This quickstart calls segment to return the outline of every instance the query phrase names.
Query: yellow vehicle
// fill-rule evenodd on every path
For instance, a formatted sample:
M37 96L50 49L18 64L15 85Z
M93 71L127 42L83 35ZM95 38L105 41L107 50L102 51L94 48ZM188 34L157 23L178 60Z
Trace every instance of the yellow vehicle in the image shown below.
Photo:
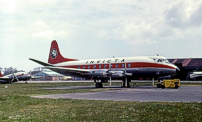
M158 83L157 86L157 88L163 88L161 89L168 88L176 88L180 87L180 79L165 79L165 81L164 79L162 83Z

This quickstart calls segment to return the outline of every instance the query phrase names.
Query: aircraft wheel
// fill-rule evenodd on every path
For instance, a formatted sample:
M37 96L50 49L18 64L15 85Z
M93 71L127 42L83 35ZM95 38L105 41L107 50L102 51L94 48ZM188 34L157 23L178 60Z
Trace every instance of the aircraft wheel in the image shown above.
M101 83L96 83L95 86L97 88L102 88L103 86L103 84Z
M162 89L166 88L164 87L166 86L162 85Z
M179 86L177 85L175 85L175 87L177 90Z

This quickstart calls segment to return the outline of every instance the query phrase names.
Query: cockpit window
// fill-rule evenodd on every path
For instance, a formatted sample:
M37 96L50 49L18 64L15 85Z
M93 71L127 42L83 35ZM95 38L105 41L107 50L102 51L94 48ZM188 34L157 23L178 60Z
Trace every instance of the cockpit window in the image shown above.
M158 62L164 62L168 63L170 62L166 59L158 59Z

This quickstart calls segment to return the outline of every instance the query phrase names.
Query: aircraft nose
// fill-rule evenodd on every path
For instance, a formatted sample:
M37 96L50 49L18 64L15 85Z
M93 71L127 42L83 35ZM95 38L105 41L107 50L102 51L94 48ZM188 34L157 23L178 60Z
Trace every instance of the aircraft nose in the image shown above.
M176 71L180 71L180 69L175 65L173 65L176 70Z
M176 66L176 70L180 71L181 70L177 67Z

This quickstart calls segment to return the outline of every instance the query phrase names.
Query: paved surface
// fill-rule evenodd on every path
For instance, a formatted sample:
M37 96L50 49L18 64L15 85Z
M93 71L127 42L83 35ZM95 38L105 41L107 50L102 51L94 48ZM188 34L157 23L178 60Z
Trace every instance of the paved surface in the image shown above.
M76 81L72 80L68 81L63 81L59 80L61 81L24 81L14 82L17 83L26 83L24 82L31 83L79 83L88 82L92 83L95 81L91 80L80 80ZM132 80L132 82L137 82L135 83L142 82L151 82L151 83L154 81L150 80ZM182 83L202 83L202 81L179 81ZM112 84L114 82L123 82L120 80L112 80Z
M49 95L32 96L32 97L39 98L50 98L57 99L62 98L77 99L96 100L105 100L124 101L139 101L146 102L151 101L170 102L202 102L202 86L182 86L178 89L168 89L170 88L163 89L159 88L157 89L153 86L145 86L130 88L124 88L112 86L107 88L113 88L110 90L98 92L78 93L59 94ZM74 87L51 87L45 89L94 89L94 87L92 86L76 86Z

